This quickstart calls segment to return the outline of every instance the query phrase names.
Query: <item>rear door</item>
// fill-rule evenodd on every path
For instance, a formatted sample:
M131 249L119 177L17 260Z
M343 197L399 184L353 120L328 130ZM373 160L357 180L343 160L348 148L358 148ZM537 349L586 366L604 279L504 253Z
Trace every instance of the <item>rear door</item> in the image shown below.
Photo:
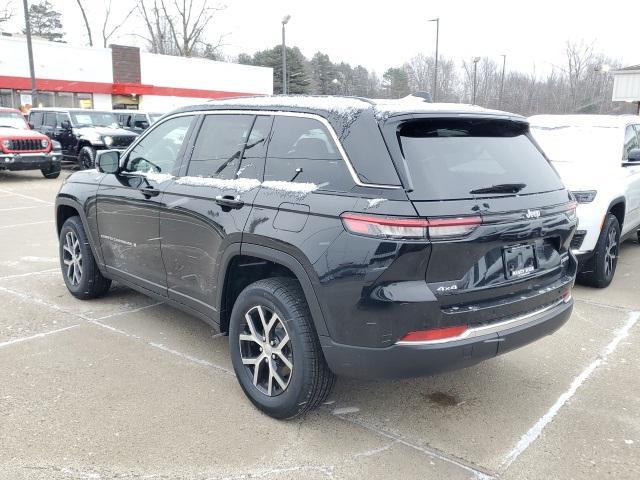
M163 200L162 193L179 170L195 116L190 115L171 118L159 124L134 146L123 160L125 167L118 175L105 175L99 187L97 198L97 220L101 249L107 269L146 289L167 296L166 277L161 255L159 211Z
M216 302L217 284L221 256L229 245L241 242L243 230L262 179L267 142L273 117L253 114L206 114L201 118L197 128L198 132L188 162L183 167L178 177L168 185L165 191L160 216L160 232L163 262L165 266L169 297L194 309L214 319L218 317Z
M464 221L479 223L468 234L456 235L466 227L461 226L439 236L431 229L432 252L426 278L432 290L441 297L443 306L469 304L477 321L484 316L477 310L485 298L494 299L523 291L523 298L574 273L567 271L568 245L576 224L568 212L569 199L559 177L530 139L527 123L503 119L479 118L419 118L393 125L396 136L387 140L405 164L413 187L408 194L420 216L429 218L435 223L463 217ZM535 308L547 300L541 297L520 309ZM486 310L488 317L500 317L500 310L494 306ZM487 287L493 287L489 295L483 290ZM505 308L505 315L516 313Z
M628 155L631 150L640 148L640 125L630 125L626 127L625 136L625 141L623 154L623 166L626 182L626 198L627 202L626 209L625 221L622 227L622 233L625 234L630 231L635 230L640 226L640 162L636 165L624 162L628 162Z

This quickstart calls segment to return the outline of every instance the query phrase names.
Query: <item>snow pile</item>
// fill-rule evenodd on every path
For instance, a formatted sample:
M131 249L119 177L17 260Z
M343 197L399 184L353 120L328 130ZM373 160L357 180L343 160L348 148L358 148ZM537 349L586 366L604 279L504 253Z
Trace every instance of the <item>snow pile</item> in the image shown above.
M141 176L153 181L157 183L161 183L172 180L175 176L168 174L164 174L151 171L145 172L130 172L130 174L137 176Z
M264 96L237 98L232 98L221 100L214 100L209 103L219 105L228 105L254 107L269 107L279 110L288 110L291 108L296 108L328 111L340 115L347 115L351 114L355 111L360 111L372 107L368 102L355 98L346 97L324 96L311 96L299 95L297 96Z
M317 190L320 186L314 183L298 183L283 181L266 181L262 183L263 187L278 193L283 193L292 195L298 198L303 198L310 193Z
M513 115L505 112L483 108L475 105L448 103L436 103L420 102L409 99L389 100L385 99L375 100L374 110L376 118L380 121L384 121L395 114L412 113L455 113L490 114Z
M209 187L217 188L227 190L234 190L241 193L257 188L261 185L260 181L256 179L243 178L233 179L222 179L207 177L199 177L188 176L184 177L176 178L176 183L182 185Z

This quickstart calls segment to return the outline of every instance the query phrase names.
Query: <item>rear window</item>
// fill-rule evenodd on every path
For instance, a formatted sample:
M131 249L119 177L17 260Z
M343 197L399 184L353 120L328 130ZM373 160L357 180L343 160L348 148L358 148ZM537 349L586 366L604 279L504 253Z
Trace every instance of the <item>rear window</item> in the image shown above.
M423 119L404 123L399 130L399 140L413 183L414 191L410 194L413 199L436 200L474 198L473 191L499 185L520 184L519 195L562 189L563 185L554 170L527 136L527 125L510 121L487 119ZM483 196L496 194L483 192Z

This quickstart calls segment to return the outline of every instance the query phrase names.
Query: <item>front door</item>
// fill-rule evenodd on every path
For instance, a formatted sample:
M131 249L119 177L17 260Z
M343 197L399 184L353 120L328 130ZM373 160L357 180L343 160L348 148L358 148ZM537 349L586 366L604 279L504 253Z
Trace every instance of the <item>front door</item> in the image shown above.
M160 214L160 231L163 259L167 274L168 296L198 311L217 321L219 312L216 304L219 268L224 251L229 245L241 242L243 230L262 179L267 140L273 120L268 116L255 116L251 114L212 114L203 115L189 163L183 167L182 176L167 186L163 199L163 207Z
M627 202L625 220L622 230L622 234L625 234L632 230L637 229L640 225L640 162L636 165L628 163L623 167L626 180ZM625 142L623 154L623 162L627 162L629 151L640 148L640 126L633 126L629 125L626 129L625 134Z
M159 209L162 199L162 193L179 171L181 160L191 132L194 115L171 118L158 124L133 147L122 161L125 169L119 174L106 176L99 187L97 201L97 215L99 236L103 256L107 269L142 287L166 296L166 276L160 252Z

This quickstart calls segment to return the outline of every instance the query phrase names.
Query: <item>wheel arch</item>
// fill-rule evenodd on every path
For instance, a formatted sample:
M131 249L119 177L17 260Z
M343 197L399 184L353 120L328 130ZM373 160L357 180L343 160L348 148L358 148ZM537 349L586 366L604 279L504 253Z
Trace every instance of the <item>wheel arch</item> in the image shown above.
M304 267L296 258L289 254L269 247L255 244L239 243L227 247L223 256L218 278L218 285L222 288L218 288L219 322L221 332L228 332L230 316L236 297L245 286L258 280L275 276L290 276L296 279L301 286L311 313L312 318L317 334L321 336L327 336L328 332L323 314L309 274ZM233 276L244 260L248 266L263 262L266 269L254 270L255 274ZM239 283L233 284L233 278L243 278Z
M63 223L72 216L79 216L84 228L86 234L89 239L89 245L98 266L102 274L106 277L104 268L104 264L100 248L96 245L96 241L90 228L86 214L80 203L73 198L65 197L58 197L55 207L56 227L56 231L59 238Z
M610 202L607 212L613 214L617 219L619 223L621 230L625 219L626 207L626 199L623 197L618 197Z

